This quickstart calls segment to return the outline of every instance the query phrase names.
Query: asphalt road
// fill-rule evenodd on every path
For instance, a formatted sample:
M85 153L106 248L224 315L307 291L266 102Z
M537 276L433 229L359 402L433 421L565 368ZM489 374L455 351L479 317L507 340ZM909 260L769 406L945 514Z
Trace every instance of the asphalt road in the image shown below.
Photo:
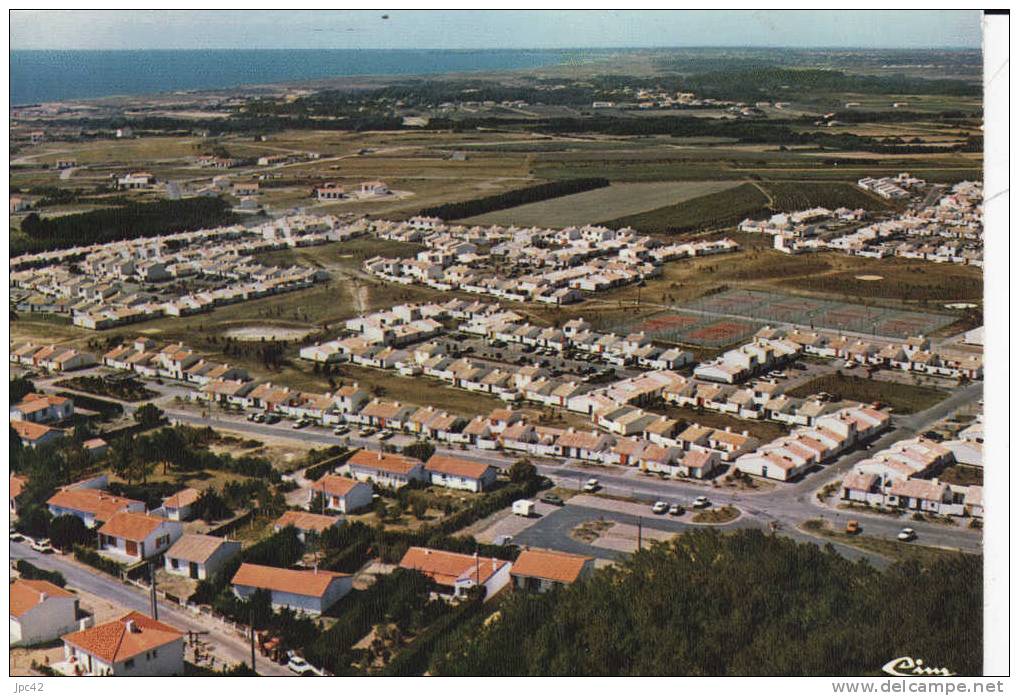
M26 559L34 565L49 570L59 571L66 579L69 586L80 589L101 597L130 610L136 610L148 615L150 611L149 594L135 586L123 583L70 562L57 555L39 554L26 545L11 541L8 546L11 560ZM213 644L218 664L250 663L250 642L217 621L201 615L196 615L178 606L159 601L158 606L159 619L181 630L208 632L203 638ZM294 676L285 666L278 665L257 654L256 659L256 670L261 676Z

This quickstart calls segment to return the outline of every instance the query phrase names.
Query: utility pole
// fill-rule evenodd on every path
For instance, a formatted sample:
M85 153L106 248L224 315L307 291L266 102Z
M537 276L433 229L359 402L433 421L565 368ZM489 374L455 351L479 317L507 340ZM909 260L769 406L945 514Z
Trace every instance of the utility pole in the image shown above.
M149 563L150 587L150 598L151 610L150 612L153 620L158 620L158 611L156 591L156 574L154 562L150 561Z
M254 614L254 608L253 606L249 608L250 624L250 638L251 660L251 666L252 672L256 672L255 665L256 656L255 637Z
M638 546L638 551L642 550L642 519L639 515L637 518L638 538L637 536Z

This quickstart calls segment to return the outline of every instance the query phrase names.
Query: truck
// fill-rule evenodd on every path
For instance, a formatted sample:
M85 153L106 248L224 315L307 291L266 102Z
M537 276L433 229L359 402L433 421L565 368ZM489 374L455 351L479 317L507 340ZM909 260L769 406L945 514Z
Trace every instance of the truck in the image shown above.
M526 517L531 517L534 513L535 505L534 501L521 499L513 502L512 509L513 514Z

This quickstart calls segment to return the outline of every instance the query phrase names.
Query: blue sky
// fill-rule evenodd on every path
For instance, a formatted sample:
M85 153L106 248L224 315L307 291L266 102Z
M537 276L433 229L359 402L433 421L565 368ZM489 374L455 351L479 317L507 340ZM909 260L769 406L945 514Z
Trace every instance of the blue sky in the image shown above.
M899 48L980 48L980 11L764 11L571 11L557 10L445 11L379 10L357 11L51 11L11 11L10 16L11 49L187 49L274 48L545 48L687 46L750 46Z

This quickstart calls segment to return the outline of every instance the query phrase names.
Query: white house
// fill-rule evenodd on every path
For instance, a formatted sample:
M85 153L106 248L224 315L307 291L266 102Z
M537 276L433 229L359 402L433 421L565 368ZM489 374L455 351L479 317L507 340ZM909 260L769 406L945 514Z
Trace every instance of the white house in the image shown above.
M67 675L96 676L178 676L184 673L184 634L175 628L133 610L121 618L107 623L63 636L65 660L52 666L55 670Z
M555 551L538 549L524 549L514 563L510 571L514 589L541 593L553 588L572 584L589 576L594 570L594 558Z
M359 450L349 459L347 464L350 475L359 481L376 483L389 488L399 488L412 481L423 481L427 479L423 463L419 460L401 455L363 450Z
M494 466L459 457L436 453L431 456L425 465L425 470L432 484L454 489L481 492L495 484L497 472Z
M198 490L191 488L186 488L168 497L163 499L163 503L162 508L167 518L178 521L185 521L191 518L192 514L191 510L193 505L200 498L201 494Z
M241 599L247 599L258 590L268 591L271 596L271 602L274 607L286 607L309 614L321 614L352 590L352 575L321 570L293 570L243 563L231 580L234 593Z
M180 522L138 512L116 512L98 531L99 551L122 561L134 562L163 553L169 549L174 542L182 536L183 528Z
M419 547L410 547L401 560L400 567L422 573L438 586L440 592L459 597L472 588L480 585L484 586L486 602L511 581L510 573L512 565L509 561Z
M309 491L309 507L317 494L322 495L324 504L327 509L346 514L359 510L371 505L373 498L373 491L371 485L349 478L332 474L328 474L312 484Z
M141 513L145 512L145 502L114 495L102 489L85 487L79 483L59 491L46 501L50 514L54 517L62 515L73 515L79 517L88 528L93 528L98 524L104 523L117 513L126 511Z
M32 645L53 640L68 632L78 629L78 598L70 592L52 583L42 580L28 580L19 578L10 585L10 645Z
M164 565L167 572L196 579L207 579L217 574L223 566L241 551L241 543L210 535L196 534L185 534L166 552Z
M74 415L74 407L73 400L65 397L33 393L29 393L17 404L10 407L10 420L20 420L35 423L59 423Z

